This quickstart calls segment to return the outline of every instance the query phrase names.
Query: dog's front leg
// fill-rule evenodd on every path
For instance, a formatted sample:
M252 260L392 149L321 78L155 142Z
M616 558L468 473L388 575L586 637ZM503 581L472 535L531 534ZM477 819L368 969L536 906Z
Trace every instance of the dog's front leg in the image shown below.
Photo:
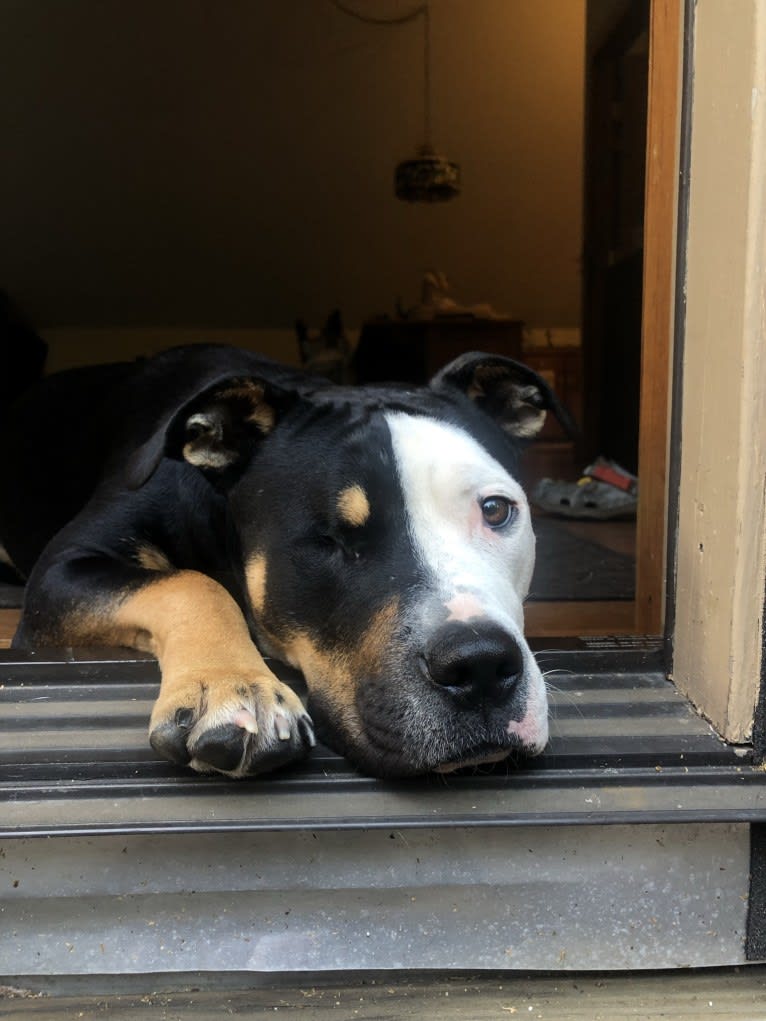
M312 724L299 697L270 671L251 639L242 612L228 592L212 578L191 569L168 573L130 571L129 584L120 586L112 564L70 561L66 566L68 595L72 595L73 576L88 595L70 603L55 631L35 636L34 621L47 601L42 597L57 571L50 572L42 586L32 586L21 629L37 644L106 644L123 645L152 652L159 660L162 678L159 695L151 715L150 743L163 757L202 772L217 771L236 777L261 773L303 756L314 743Z
M298 696L271 673L251 640L242 612L228 593L218 583L198 572L182 571L158 579L134 592L116 608L114 619L117 626L136 638L130 644L147 648L158 657L162 673L161 689L150 719L150 742L161 755L200 771L216 770L236 777L270 770L303 754L314 742L311 722Z

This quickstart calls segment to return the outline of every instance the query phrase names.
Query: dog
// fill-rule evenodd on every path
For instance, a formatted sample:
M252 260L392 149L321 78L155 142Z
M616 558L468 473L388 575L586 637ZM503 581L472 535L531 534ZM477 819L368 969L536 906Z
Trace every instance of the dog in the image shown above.
M542 377L510 358L467 353L440 370L427 385L340 386L239 349L195 344L136 362L73 370L48 377L17 406L3 437L6 485L0 501L0 539L8 557L27 582L15 648L120 645L151 652L159 661L162 681L149 724L149 741L157 753L176 764L237 777L263 773L307 755L318 738L373 777L404 777L499 761L513 753L540 754L548 740L546 688L523 634L523 607L534 565L535 543L527 500L515 475L520 447L540 430L549 409L570 429L569 418ZM271 671L263 656L286 663L304 674L308 703Z

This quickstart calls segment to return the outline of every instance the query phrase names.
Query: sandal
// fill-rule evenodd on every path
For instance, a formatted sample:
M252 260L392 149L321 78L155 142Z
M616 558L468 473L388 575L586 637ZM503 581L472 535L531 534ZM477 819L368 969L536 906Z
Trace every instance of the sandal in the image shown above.
M532 501L541 509L551 513L570 518L604 520L635 516L637 507L638 479L615 462L600 457L585 469L583 476L577 483L570 483L543 477L531 493Z

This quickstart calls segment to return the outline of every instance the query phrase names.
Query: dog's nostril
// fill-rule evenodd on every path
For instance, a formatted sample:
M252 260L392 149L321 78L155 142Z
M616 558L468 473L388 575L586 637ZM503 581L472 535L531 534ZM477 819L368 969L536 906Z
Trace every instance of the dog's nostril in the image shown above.
M505 691L519 680L523 672L524 658L522 650L514 638L496 624L480 626L462 625L443 629L434 639L425 657L430 676L436 684L463 694L475 694L484 696L493 692Z

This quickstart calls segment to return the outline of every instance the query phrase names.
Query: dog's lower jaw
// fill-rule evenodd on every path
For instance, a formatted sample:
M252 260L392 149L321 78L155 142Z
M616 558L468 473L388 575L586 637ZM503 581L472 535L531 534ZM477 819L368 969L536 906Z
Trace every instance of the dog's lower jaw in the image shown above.
M384 749L370 741L368 734L363 743L343 744L320 733L320 739L346 758L359 770L369 776L390 780L407 779L434 774L449 774L459 770L495 765L511 757L522 759L533 757L543 753L547 741L547 726L545 736L541 742L526 746L513 734L496 744L476 745L464 749L454 748L450 754L445 748L441 756L435 754L423 755L405 747L396 750L392 748Z
M432 771L443 774L455 772L456 770L495 764L504 760L515 753L524 758L530 758L538 756L544 752L548 738L547 719L541 727L536 721L528 721L526 717L520 722L510 721L507 733L521 739L518 743L485 754L471 755L435 766Z

